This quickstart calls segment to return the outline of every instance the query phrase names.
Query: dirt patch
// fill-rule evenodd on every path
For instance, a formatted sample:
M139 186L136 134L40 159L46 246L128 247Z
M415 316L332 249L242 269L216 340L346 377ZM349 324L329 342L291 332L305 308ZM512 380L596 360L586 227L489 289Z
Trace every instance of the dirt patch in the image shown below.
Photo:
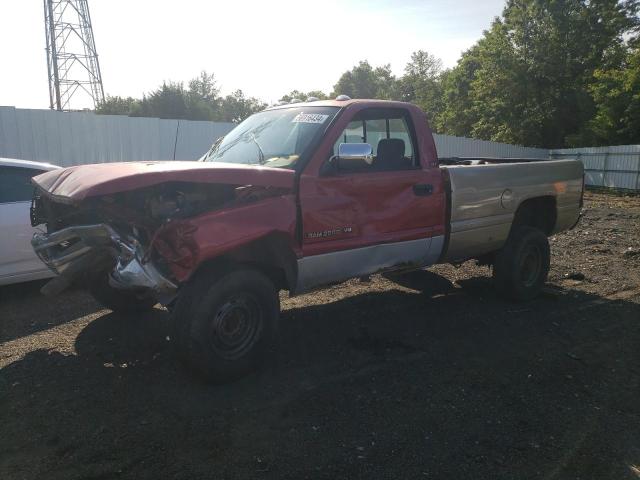
M640 248L640 199L589 194L584 219L575 230L552 238L553 259L549 285L541 299L525 304L506 303L493 293L489 269L466 264L460 268L441 266L392 281L378 276L369 285L352 282L311 295L284 299L279 348L262 371L230 386L207 386L175 364L167 340L166 312L159 309L138 317L120 316L101 309L83 292L70 292L52 302L40 297L35 284L0 289L0 349L0 479L196 478L506 478L639 478L640 472L640 256L625 253Z

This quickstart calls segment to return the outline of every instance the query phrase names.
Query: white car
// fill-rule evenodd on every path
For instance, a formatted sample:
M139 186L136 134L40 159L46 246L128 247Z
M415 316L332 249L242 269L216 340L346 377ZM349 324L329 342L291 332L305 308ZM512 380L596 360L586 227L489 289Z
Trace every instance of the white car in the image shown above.
M35 229L31 226L30 217L30 208L33 191L31 178L42 173L59 167L51 164L30 161L0 158L0 285L4 285L47 278L55 275L38 259L34 252L30 242Z

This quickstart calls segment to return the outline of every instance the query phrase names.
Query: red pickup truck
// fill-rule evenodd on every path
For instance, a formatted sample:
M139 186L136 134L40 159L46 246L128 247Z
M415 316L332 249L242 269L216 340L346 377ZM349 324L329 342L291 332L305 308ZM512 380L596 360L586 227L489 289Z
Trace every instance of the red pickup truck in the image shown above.
M472 259L491 266L498 291L512 298L524 301L535 297L546 280L550 258L548 236L570 228L579 220L583 190L583 165L576 160L478 159L439 159L425 114L413 104L385 101L338 99L277 106L253 115L220 140L198 161L137 162L77 166L45 173L34 178L36 189L31 212L32 224L47 226L31 240L37 254L58 276L42 289L53 295L74 282L86 285L98 301L115 311L137 311L162 303L170 309L173 341L181 357L212 381L227 381L248 373L259 361L274 336L279 315L279 290L294 294L378 272L419 269L441 262L457 263Z

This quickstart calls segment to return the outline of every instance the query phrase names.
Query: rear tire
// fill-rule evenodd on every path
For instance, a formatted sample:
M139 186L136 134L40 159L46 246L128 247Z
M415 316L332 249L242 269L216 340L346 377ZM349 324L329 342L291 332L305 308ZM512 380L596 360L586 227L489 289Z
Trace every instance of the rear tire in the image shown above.
M264 274L254 269L242 267L237 269L215 272L209 269L199 273L181 290L170 316L171 328L171 338L177 353L182 360L212 383L224 383L243 377L255 369L273 343L280 311L278 293L272 281Z
M499 293L508 298L518 301L525 301L530 300L538 296L546 281L550 266L550 249L547 237L542 231L531 227L519 227L511 233L504 247L497 253L493 267L493 278L495 286Z
M111 286L108 281L108 274L105 273L90 280L88 287L89 291L97 302L103 306L115 312L122 313L138 313L151 310L157 303L156 299L150 296L148 292L140 292L132 290L125 290L117 289Z

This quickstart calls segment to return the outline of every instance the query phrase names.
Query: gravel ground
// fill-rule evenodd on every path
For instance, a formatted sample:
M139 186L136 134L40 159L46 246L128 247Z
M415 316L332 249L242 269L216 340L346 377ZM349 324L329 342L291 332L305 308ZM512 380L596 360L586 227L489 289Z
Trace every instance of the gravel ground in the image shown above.
M553 258L549 284L541 298L526 304L507 303L493 294L489 269L468 263L459 268L441 266L393 280L375 276L370 284L351 282L314 294L284 299L279 348L260 372L228 386L206 386L175 363L167 341L167 312L159 309L139 317L121 316L99 308L85 292L69 292L52 301L39 296L37 283L0 288L0 479L148 479L251 478L268 479L341 478L640 479L640 198L588 194L584 221L574 230L551 239Z

